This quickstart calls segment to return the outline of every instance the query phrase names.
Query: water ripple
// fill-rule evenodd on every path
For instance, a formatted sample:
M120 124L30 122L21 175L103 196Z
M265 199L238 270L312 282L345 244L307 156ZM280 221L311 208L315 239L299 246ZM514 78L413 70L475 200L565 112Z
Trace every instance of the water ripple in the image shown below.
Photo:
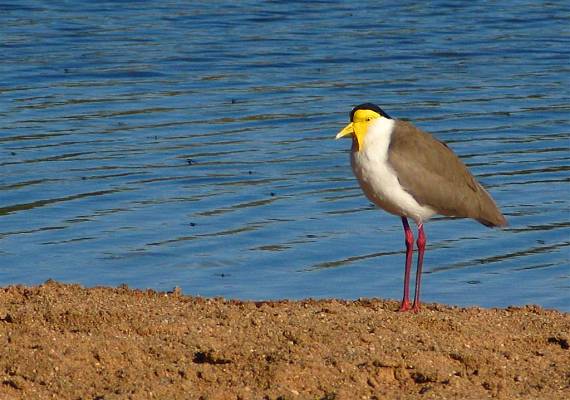
M400 297L404 252L400 219L374 209L362 195L349 169L348 142L331 140L346 121L351 106L366 101L377 102L391 114L411 121L449 144L493 194L511 223L506 230L489 230L470 221L438 217L425 226L429 239L426 259L425 300L497 306L532 302L569 311L570 261L569 121L567 25L568 5L560 1L542 4L516 0L508 1L497 15L495 3L390 5L389 19L383 3L311 2L232 3L128 2L79 2L48 7L26 0L2 5L0 16L3 62L0 66L0 239L0 284L39 282L51 278L91 285L128 283L131 287L183 288L186 293L262 299L279 297ZM457 25L458 19L470 21L469 27Z

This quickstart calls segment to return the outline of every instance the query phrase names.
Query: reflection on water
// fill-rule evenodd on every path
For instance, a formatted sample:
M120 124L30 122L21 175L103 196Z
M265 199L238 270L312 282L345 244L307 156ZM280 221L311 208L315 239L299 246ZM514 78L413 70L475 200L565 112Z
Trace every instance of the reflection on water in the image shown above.
M374 209L361 194L349 168L348 142L332 140L354 104L375 101L395 116L413 121L449 144L491 191L510 221L508 229L490 230L471 221L437 217L426 226L428 242L424 296L427 301L494 306L531 303L570 311L569 142L568 51L565 40L569 7L561 2L544 5L512 0L499 15L494 5L483 2L454 8L449 4L391 6L389 19L382 4L284 2L208 4L106 2L54 5L29 0L3 5L0 17L3 57L0 67L0 285L41 282L49 278L92 285L127 285L168 289L179 285L185 293L246 298L354 297L400 297L403 271L403 235L399 219ZM471 21L469 26L457 26L458 19Z

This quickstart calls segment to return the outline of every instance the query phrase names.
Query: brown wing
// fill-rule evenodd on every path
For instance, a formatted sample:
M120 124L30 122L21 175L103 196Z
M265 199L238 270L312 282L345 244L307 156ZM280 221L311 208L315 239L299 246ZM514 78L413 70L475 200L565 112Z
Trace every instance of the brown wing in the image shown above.
M421 204L430 206L440 214L449 216L473 218L488 226L506 226L506 221L487 191L478 183L461 160L443 143L407 122L396 120L395 128L392 134L388 161L397 174L401 185Z

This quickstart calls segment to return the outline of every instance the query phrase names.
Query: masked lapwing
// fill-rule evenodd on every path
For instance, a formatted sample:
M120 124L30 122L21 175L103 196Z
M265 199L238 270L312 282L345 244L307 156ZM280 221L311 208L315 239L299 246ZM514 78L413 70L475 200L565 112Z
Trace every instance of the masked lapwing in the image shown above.
M447 145L408 122L392 118L375 104L367 103L356 106L350 113L350 123L337 134L336 138L352 137L351 166L361 188L369 200L386 211L401 217L405 235L406 255L403 299L399 311L412 310L416 312L420 310L420 289L423 259L426 243L426 237L423 227L424 222L437 214L452 217L471 218L489 227L499 227L506 226L507 222L490 195L469 171L465 165L452 151ZM418 255L413 306L409 304L409 289L414 235L408 223L408 218L413 219L418 227L417 241Z

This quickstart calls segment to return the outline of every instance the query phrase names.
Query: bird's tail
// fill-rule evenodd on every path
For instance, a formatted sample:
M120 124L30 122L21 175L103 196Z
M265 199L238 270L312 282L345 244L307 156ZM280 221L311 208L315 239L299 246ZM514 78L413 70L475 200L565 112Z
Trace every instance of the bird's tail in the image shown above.
M506 218L504 216L490 195L487 191L482 185L478 184L479 188L479 215L475 219L482 224L489 227L504 227L508 225Z

